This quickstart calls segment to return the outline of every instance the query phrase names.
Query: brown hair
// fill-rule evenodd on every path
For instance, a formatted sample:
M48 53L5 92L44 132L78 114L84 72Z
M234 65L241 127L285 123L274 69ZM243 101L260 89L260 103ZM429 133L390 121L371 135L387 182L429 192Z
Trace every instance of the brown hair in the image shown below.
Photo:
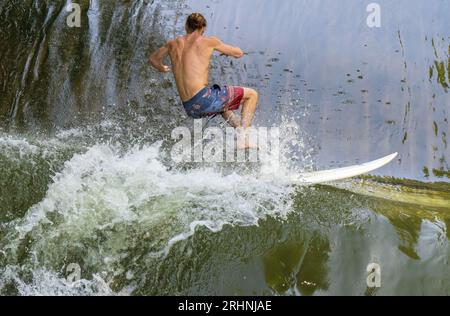
M188 33L191 33L201 29L207 26L207 22L203 15L199 13L193 13L187 18L186 25L186 29Z

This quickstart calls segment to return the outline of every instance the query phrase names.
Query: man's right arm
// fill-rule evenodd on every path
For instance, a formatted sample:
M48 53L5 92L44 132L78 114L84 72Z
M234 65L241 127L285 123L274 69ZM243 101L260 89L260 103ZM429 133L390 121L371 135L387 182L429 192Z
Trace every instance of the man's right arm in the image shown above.
M163 64L163 60L168 56L169 52L169 46L170 45L166 44L158 50L151 55L149 59L150 64L156 69L161 72L169 72L171 68Z
M240 58L244 56L244 53L240 48L225 44L219 39L215 37L211 37L212 45L213 43L213 48L222 54L236 58Z

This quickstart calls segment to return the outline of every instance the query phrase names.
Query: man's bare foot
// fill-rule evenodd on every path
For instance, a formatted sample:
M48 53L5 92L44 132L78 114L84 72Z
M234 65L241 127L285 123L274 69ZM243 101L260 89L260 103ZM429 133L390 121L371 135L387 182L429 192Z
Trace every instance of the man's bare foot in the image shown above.
M237 150L254 149L259 149L256 139L252 139L251 135L251 131L250 129L246 129L238 128L237 131L237 139L236 146Z
M238 142L236 146L237 150L255 149L257 150L259 149L258 145L246 142L247 143L240 143Z

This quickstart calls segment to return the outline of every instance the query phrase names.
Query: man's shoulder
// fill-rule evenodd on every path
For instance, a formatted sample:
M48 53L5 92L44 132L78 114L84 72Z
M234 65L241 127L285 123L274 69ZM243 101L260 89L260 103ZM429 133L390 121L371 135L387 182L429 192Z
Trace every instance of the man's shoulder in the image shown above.
M167 41L165 45L169 47L172 46L176 45L176 44L180 39L181 41L181 37L178 37Z
M207 36L209 37L204 36L199 39L201 42L213 47L218 45L222 42L221 41L218 37L214 36ZM184 36L180 36L173 39L167 41L165 45L166 47L171 48L178 46L180 43L181 42L185 41L185 37Z
M180 46L181 43L180 42L184 39L181 36L176 38L168 40L165 45L165 47L169 49L169 51L173 51L171 50L175 49Z
M210 45L215 46L221 43L221 41L218 37L214 36L210 36L208 37L204 37L204 40L208 42Z

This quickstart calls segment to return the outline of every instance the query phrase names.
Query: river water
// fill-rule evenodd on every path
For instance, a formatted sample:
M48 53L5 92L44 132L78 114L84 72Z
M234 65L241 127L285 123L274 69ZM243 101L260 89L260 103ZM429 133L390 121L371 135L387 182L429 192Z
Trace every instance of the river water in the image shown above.
M449 136L450 40L449 1L378 1L381 9L381 28L368 28L365 1L298 0L120 1L81 1L81 27L70 28L66 23L68 0L1 0L0 5L0 294L27 295L164 295L168 294L233 295L351 295L450 294L450 205ZM242 48L247 54L239 61L215 55L212 62L211 81L255 87L261 95L255 125L281 128L280 164L252 163L175 163L170 159L171 131L177 126L193 127L191 122L182 111L171 75L155 73L147 64L148 54L169 39L182 34L187 13L201 11L209 21L207 33ZM369 176L328 185L308 187L291 184L288 177L303 170L326 169L368 161L398 151L399 159ZM367 286L367 266L373 262L381 267L381 288ZM222 126L218 118L210 126Z

